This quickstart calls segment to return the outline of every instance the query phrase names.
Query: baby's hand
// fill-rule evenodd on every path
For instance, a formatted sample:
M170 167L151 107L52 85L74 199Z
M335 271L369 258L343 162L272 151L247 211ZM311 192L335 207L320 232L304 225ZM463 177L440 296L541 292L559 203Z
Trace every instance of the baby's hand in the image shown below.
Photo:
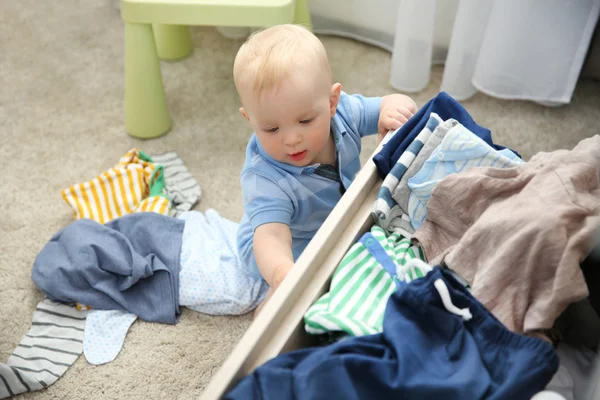
M417 108L415 102L408 96L397 94L391 94L393 95L383 96L380 108L380 115L378 124L379 140L380 142L388 131L397 129L407 122L415 113Z

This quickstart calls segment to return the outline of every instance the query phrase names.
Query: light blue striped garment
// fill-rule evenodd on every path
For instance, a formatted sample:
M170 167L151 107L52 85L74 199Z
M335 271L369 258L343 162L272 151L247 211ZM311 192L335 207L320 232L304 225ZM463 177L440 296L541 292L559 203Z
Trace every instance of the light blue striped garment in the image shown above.
M378 194L378 197L373 207L372 214L376 224L389 231L390 230L390 222L403 213L395 200L393 199L392 194L398 185L401 179L424 145L438 125L444 121L436 114L432 112L426 125L423 129L400 157L384 180ZM412 232L405 231L396 229L395 231L407 237L412 237Z
M497 151L462 125L458 124L448 132L440 144L434 151L417 174L408 180L408 186L411 191L409 198L408 211L412 225L417 230L425 220L427 211L427 203L436 184L448 175L467 170L474 167L491 167L504 169L518 166L525 162L508 149Z

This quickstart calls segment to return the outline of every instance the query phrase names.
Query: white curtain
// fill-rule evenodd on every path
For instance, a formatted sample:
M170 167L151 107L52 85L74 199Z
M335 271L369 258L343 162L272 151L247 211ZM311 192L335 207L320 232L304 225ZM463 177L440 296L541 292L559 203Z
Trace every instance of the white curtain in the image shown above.
M390 81L393 87L401 91L412 92L420 91L428 85L432 63L445 63L441 89L460 101L467 99L479 90L491 96L508 99L526 99L549 105L558 105L570 102L600 11L600 0L311 0L309 4L316 32L350 37L382 47L392 52L392 62Z

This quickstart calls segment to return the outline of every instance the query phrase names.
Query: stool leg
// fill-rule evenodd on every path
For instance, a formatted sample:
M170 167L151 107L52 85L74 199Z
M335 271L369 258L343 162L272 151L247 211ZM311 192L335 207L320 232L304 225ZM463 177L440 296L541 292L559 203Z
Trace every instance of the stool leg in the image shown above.
M308 4L308 0L295 0L295 5L294 24L301 25L311 30L312 32L313 28Z
M171 126L169 113L152 28L151 24L139 24L125 22L125 129L132 136L140 138L154 138L167 133Z
M153 28L157 51L160 59L167 60L176 60L184 58L191 54L192 50L192 43L188 26L174 25L154 24Z

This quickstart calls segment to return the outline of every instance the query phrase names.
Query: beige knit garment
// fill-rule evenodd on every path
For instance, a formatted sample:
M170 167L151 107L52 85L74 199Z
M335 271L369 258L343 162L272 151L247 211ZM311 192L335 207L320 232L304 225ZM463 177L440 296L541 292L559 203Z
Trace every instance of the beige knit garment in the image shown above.
M594 233L600 225L600 190L599 186L600 162L600 135L581 141L572 151L562 150L534 155L530 161L522 166L510 169L474 168L462 173L450 175L436 186L428 203L426 221L413 237L422 244L430 264L443 263L461 275L472 285L473 295L513 332L524 333L551 328L558 315L570 304L588 296L588 290L579 264L591 250Z

